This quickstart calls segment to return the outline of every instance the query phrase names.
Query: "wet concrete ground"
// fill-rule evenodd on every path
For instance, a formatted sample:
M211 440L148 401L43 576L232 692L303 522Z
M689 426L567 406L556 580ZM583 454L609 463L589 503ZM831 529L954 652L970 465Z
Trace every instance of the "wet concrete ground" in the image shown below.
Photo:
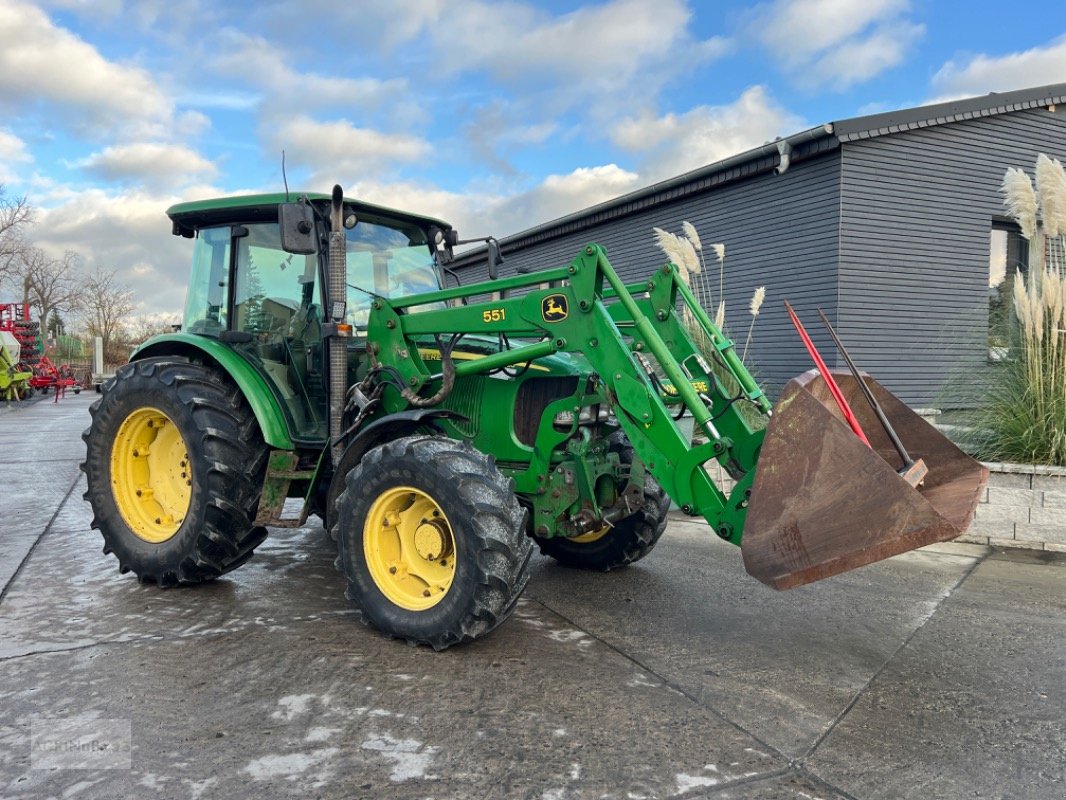
M745 576L738 551L684 518L675 520L654 553L636 566L606 575L569 571L537 557L528 589L514 617L484 641L438 653L388 640L353 620L322 528L274 532L250 563L209 586L163 591L118 574L116 561L100 552L77 467L92 394L0 413L0 798L228 797L375 798L1061 798L1066 796L1066 559L966 545L942 545L787 593L775 593ZM111 732L130 747L109 770L94 751L89 770L51 767L40 738L67 725Z

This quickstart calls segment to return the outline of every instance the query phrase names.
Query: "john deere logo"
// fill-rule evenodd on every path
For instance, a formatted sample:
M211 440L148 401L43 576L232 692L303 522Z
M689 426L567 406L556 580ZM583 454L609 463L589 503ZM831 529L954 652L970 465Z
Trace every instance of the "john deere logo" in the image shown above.
M545 322L553 323L562 321L566 319L568 315L568 300L565 294L554 294L547 297L542 300L542 316Z

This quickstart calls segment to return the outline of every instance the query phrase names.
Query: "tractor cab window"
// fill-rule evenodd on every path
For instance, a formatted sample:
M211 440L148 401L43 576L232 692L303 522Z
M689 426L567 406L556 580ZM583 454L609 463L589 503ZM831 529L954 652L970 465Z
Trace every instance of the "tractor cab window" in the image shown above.
M227 327L228 283L230 256L231 228L225 227L200 229L195 245L191 275L189 280L183 319L183 330L188 332L216 336Z
M236 345L265 376L286 408L295 437L317 439L325 437L325 404L321 336L322 315L320 301L316 293L317 256L288 254L281 248L279 226L275 223L243 225L246 234L235 237L236 255L232 313L232 330L250 334L250 338Z
M389 225L362 217L354 228L346 231L347 304L348 308L346 321L362 329L367 325L373 295L395 298L436 291L442 286L438 269L423 230L415 226ZM443 303L416 307L413 311L444 307Z

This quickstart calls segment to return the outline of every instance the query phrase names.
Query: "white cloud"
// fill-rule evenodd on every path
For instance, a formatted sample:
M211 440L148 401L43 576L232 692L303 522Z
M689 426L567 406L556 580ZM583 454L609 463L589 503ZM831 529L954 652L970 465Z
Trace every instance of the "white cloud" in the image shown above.
M33 243L58 256L67 250L75 250L80 255L82 268L89 273L97 268L116 270L119 281L134 290L138 313L179 313L183 306L191 254L190 241L171 235L171 224L164 211L172 204L187 199L220 195L220 191L211 187L198 186L181 195L140 190L112 193L99 189L79 191L58 186L52 193L34 197L38 208L38 223L30 233Z
M959 97L979 95L994 91L1001 92L1061 82L1066 82L1066 36L1061 36L1042 46L998 56L985 54L978 54L959 61L948 61L934 76L932 82L938 100L947 100Z
M15 165L32 163L34 159L28 150L25 142L17 136L4 129L0 129L0 184L18 181L18 172Z
M312 172L311 184L331 184L337 180L350 181L366 176L377 176L388 172L398 164L415 161L428 153L431 146L423 139L408 134L389 134L374 130L357 127L347 120L319 122L305 115L268 125L272 147L278 151L285 149L289 163L296 167L305 167Z
M911 45L924 34L925 26L904 19L910 10L910 0L775 0L757 8L752 17L752 30L786 70L795 72L797 82L811 86L828 85L840 89L865 81L902 62Z
M799 82L814 86L826 85L841 89L866 81L902 62L911 43L924 34L924 26L902 23L881 26L867 36L849 39L816 60L807 68Z
M646 180L660 180L692 170L803 128L804 122L774 102L763 86L754 86L746 90L734 103L723 106L698 106L682 114L668 114L659 117L645 115L629 118L619 123L613 131L612 141L621 148L642 155L647 162L640 172Z
M453 24L440 32L453 42L440 65L447 70L483 69L502 79L527 81L540 74L599 84L623 84L654 62L696 56L703 58L722 53L726 46L725 40L717 37L694 48L686 29L692 13L681 0L615 0L582 8L555 18L526 4L469 3L451 13Z
M504 194L475 184L467 187L463 192L453 192L419 184L364 181L345 187L346 193L377 204L408 210L445 220L456 226L464 236L487 235L505 236L586 208L636 189L641 183L641 177L614 164L578 168L566 174L549 175L541 182L527 189Z
M298 72L287 65L277 43L228 29L221 37L213 63L214 68L226 75L238 77L261 90L264 109L269 114L278 115L317 109L365 109L388 107L392 116L398 115L400 105L404 107L405 117L410 115L407 80L402 78L384 79ZM238 93L222 94L224 101L249 100ZM337 70L342 71L346 66L340 63Z
M4 106L32 105L44 101L54 104L61 114L70 116L75 124L87 125L96 130L138 132L145 126L166 126L173 113L172 104L146 71L138 67L114 63L103 57L96 49L67 30L57 26L37 7L14 0L0 0L0 97Z
M179 145L143 142L134 144L113 146L93 154L76 165L98 177L108 181L141 183L153 186L165 186L176 187L213 177L217 171L215 165L190 148Z
M507 235L566 215L624 194L637 188L641 178L637 174L623 169L613 163L599 166L577 168L568 174L547 176L542 183L526 192L499 200L486 210L489 219L500 235Z

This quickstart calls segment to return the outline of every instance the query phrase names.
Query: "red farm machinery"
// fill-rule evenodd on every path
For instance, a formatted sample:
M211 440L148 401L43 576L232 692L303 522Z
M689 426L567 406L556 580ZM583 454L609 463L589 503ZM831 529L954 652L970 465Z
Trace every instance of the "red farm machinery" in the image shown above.
M5 339L12 346L7 348L11 353L4 358L10 378L9 399L20 399L37 390L44 394L57 388L64 389L72 387L76 394L81 388L68 364L57 365L47 356L41 334L39 321L31 319L31 310L28 303L2 303L0 307L0 331L11 335ZM28 378L15 378L15 374L22 376L29 374Z

